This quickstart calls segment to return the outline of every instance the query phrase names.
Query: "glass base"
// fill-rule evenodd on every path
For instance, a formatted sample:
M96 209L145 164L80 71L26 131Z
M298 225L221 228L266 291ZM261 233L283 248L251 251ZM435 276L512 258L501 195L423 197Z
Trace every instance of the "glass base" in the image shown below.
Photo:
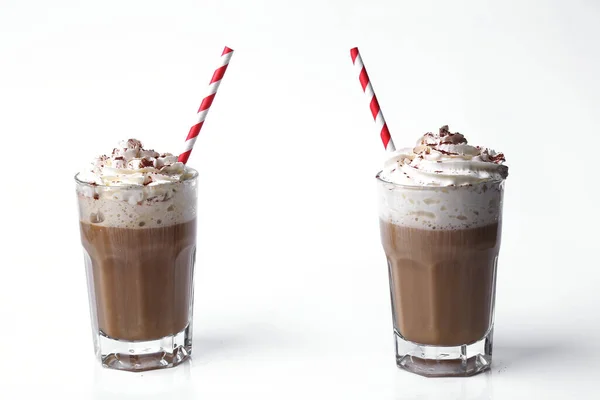
M485 337L475 343L448 347L417 344L406 340L397 332L395 332L396 352L396 361L399 368L416 374L428 377L462 377L474 375L489 369L492 361L493 328Z
M103 367L114 369L137 372L173 367L185 361L190 357L192 350L192 333L190 325L184 330L176 334L164 337L159 339L147 341L127 341L110 338L100 331L95 342L95 347L96 355L99 357Z

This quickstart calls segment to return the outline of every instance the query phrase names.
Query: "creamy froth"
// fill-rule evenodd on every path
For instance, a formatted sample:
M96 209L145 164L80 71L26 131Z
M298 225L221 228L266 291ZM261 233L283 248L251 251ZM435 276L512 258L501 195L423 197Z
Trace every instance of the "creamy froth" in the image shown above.
M429 230L442 229L450 230L476 228L501 221L504 181L508 175L508 167L503 165L505 158L503 154L487 148L471 146L461 133L451 133L448 126L443 126L437 134L427 133L420 138L415 147L398 150L385 162L383 170L379 173L380 213L381 218L397 225Z
M463 135L459 133L451 133L448 126L443 126L437 134L429 132L422 136L414 148L404 148L396 151L384 164L384 168L380 175L381 179L393 183L414 186L465 186L487 181L504 180L508 175L508 167L504 165L505 159L503 154L487 148L471 146Z
M155 186L160 184L180 181L186 179L186 168L184 164L177 161L178 157L170 153L160 153L150 149L144 149L142 143L134 138L125 141L121 141L109 156L103 155L94 159L89 167L80 172L78 177L81 181L106 186L129 186L133 185L144 186Z
M144 149L140 140L130 139L120 142L110 155L103 155L95 158L90 165L77 175L77 191L80 198L80 217L83 222L114 227L139 228L147 228L170 225L185 222L195 218L196 212L196 171L177 161L178 157L170 153L160 153L153 150Z

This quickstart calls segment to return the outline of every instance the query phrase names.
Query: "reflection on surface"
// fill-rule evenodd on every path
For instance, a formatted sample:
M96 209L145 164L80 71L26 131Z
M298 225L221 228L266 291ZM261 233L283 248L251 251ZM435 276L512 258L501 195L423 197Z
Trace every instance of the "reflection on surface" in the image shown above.
M137 373L112 370L101 367L99 363L94 368L94 400L112 400L123 397L130 399L149 400L187 398L193 398L194 392L191 380L192 361L189 360L174 368Z
M500 343L495 343L493 369L495 369L500 373L508 372L513 373L526 373L531 369L532 365L544 365L552 365L554 359L565 359L569 354L573 355L573 347L571 344L557 341L550 341L540 342L540 338L530 338L524 337L520 340L506 340Z
M488 371L471 377L451 378L425 378L408 373L404 371L398 371L398 374L402 374L403 379L397 376L395 387L395 398L405 400L405 399L416 400L435 399L454 400L493 400L492 371ZM407 385L407 377L404 375L409 375L410 378L416 380Z

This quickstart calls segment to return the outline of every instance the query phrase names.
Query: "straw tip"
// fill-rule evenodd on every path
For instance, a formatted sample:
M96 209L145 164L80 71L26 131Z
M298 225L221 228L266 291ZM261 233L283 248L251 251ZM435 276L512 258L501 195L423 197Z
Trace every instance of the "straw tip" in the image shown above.
M225 45L222 55L223 55L233 52L234 50L226 46Z
M350 50L351 58L354 63L359 53L358 49L359 48L355 47L351 49Z

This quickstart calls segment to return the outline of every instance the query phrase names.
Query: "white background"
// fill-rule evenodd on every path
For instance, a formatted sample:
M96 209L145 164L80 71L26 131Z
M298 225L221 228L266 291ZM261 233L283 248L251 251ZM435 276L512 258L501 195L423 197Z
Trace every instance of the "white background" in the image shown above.
M600 3L594 0L420 1L347 0L261 1L50 1L0 0L0 113L1 155L0 398L13 399L29 394L97 399L236 398L427 399L599 398L598 361L600 357L597 148L599 135ZM493 371L469 379L425 379L395 368L386 265L379 239L374 176L384 155L348 54L352 46L359 46L397 146L411 145L421 134L445 124L465 134L471 142L506 152L510 173L506 190L504 234L499 267ZM80 248L73 175L96 154L107 152L122 138L135 137L157 150L179 152L224 44L236 51L189 163L201 172L193 361L173 370L135 374L103 370L93 358L83 259Z

